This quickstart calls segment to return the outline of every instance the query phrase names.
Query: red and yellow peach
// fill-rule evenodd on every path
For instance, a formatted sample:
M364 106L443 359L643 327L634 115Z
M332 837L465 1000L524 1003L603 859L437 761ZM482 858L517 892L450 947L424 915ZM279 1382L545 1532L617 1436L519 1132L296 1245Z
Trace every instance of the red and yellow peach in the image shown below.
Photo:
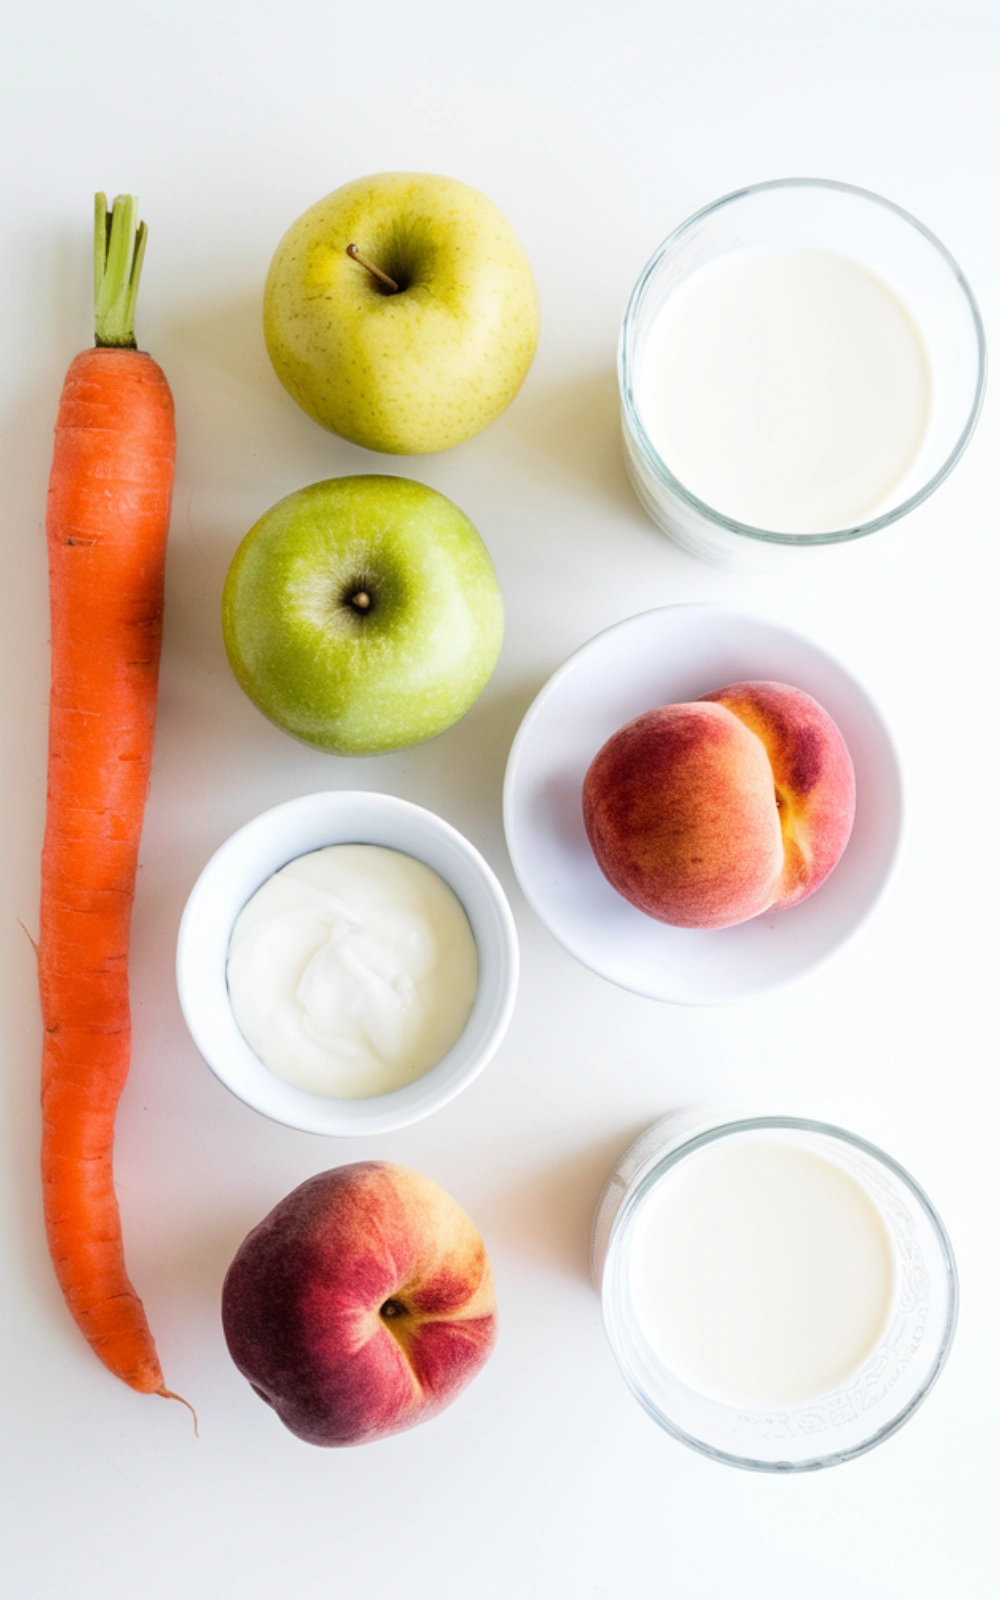
M615 733L595 756L583 784L584 825L598 864L612 886L640 910L667 924L692 928L723 928L798 902L818 888L842 856L854 822L855 774L844 740L829 714L805 692L777 682L744 682L709 693L697 701L661 707L638 716Z
M360 1444L412 1427L447 1407L484 1364L495 1343L496 1317L492 1272L479 1232L454 1200L427 1177L390 1163L367 1161L339 1167L307 1180L277 1205L243 1242L226 1275L222 1300L223 1329L232 1359L257 1393L296 1436L322 1447Z

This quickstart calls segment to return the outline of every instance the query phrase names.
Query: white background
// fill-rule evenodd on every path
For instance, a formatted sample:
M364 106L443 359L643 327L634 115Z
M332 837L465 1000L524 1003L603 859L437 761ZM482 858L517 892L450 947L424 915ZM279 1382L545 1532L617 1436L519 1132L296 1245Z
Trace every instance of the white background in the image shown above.
M1000 28L993 0L650 0L403 4L403 0L178 0L170 7L129 0L10 7L0 59L2 620L2 1222L0 1588L14 1600L189 1596L652 1596L979 1597L999 1592L995 1457L1000 1348L996 1123L998 434L995 392L956 476L902 528L845 553L831 573L743 579L695 563L657 534L633 500L620 463L613 356L630 283L663 235L693 209L743 182L802 173L871 186L915 212L954 249L996 330L1000 249ZM499 815L505 751L528 702L563 656L603 626L656 603L720 599L791 622L842 657L880 702L901 750L908 800L906 844L891 890L852 944L795 989L726 1010L675 1010L622 993L573 963L533 918L512 881ZM31 949L43 815L48 634L43 519L51 428L66 362L90 337L91 195L136 190L151 228L138 334L167 370L177 400L179 447L159 721L134 928L135 1061L118 1122L117 1171L130 1267L155 1329L168 1382L199 1407L199 1443L182 1408L127 1391L98 1365L63 1309L45 1252L37 1170L39 1025ZM827 1115L884 1144L926 1185L953 1233L964 1297L953 1359L926 1406L897 1437L855 1464L793 1480L751 1476L704 1461L660 1433L625 1392L607 1347L586 1269L589 1220L607 1169L636 1132L667 1107L750 1099L784 1110ZM197 871L232 828L281 799L337 785L385 789L437 809L482 848L509 889L523 944L523 983L512 1028L495 1062L465 1095L425 1124L363 1144L314 1138L270 1124L228 1096L199 1060L179 1016L171 969L178 916ZM242 533L281 494L325 476L389 467L443 489L474 519L493 553L507 602L508 634L497 674L474 711L431 745L354 764L300 748L257 714L229 675L217 620L223 575ZM387 462L326 435L294 407L271 373L258 327L262 281L277 238L306 206L350 177L395 168L448 172L483 188L512 218L536 270L544 316L540 352L522 395L489 433L439 457ZM496 1265L503 1334L485 1373L441 1420L353 1452L316 1451L287 1434L228 1362L218 1322L219 1284L236 1246L274 1202L310 1173L367 1155L414 1165L450 1189L481 1226Z

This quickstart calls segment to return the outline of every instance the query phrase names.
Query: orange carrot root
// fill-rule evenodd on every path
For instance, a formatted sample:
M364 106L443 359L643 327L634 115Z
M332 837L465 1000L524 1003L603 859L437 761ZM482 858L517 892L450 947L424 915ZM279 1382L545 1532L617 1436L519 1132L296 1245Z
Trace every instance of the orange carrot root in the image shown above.
M42 1173L47 1235L54 1266L69 1308L94 1350L112 1371L139 1392L163 1392L163 1377L143 1307L126 1274L112 1164L115 1112L130 1063L130 1019L127 964L138 849L150 769L162 622L163 574L175 448L173 403L165 377L151 358L128 347L118 314L116 348L99 347L76 356L68 371L59 407L47 511L52 637L48 794L43 862L38 975L44 1020ZM124 258L125 290L134 308L135 262ZM105 239L109 262L117 244L113 224Z
M194 1407L182 1396L164 1387L160 1388L153 1392L162 1397L177 1401L187 1408L192 1414L195 1437L200 1438L197 1414Z

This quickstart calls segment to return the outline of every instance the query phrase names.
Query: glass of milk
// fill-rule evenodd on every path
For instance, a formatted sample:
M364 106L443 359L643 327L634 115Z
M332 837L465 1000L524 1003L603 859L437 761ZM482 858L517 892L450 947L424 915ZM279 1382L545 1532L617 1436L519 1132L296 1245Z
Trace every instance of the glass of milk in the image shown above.
M715 1459L756 1470L786 1472L828 1467L862 1453L893 1433L921 1403L939 1374L952 1343L957 1309L957 1277L951 1246L939 1218L922 1190L896 1162L860 1138L823 1123L784 1117L756 1117L721 1123L690 1113L664 1118L630 1147L608 1182L595 1217L592 1262L609 1338L627 1384L650 1415L672 1435Z
M722 564L750 568L798 559L794 552L852 541L890 525L925 500L956 465L976 424L985 385L985 340L977 304L955 260L930 232L900 208L864 190L825 180L780 180L743 189L700 211L668 236L642 273L626 309L619 349L619 378L626 463L637 495L654 522L691 553Z

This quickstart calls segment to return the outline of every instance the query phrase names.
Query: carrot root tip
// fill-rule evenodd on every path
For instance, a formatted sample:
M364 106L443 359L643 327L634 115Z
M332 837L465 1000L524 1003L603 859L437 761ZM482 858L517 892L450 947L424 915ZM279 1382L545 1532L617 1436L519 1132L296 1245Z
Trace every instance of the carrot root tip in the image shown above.
M162 1386L153 1392L161 1397L177 1401L186 1407L192 1414L195 1437L200 1439L197 1414L193 1406L182 1396Z

